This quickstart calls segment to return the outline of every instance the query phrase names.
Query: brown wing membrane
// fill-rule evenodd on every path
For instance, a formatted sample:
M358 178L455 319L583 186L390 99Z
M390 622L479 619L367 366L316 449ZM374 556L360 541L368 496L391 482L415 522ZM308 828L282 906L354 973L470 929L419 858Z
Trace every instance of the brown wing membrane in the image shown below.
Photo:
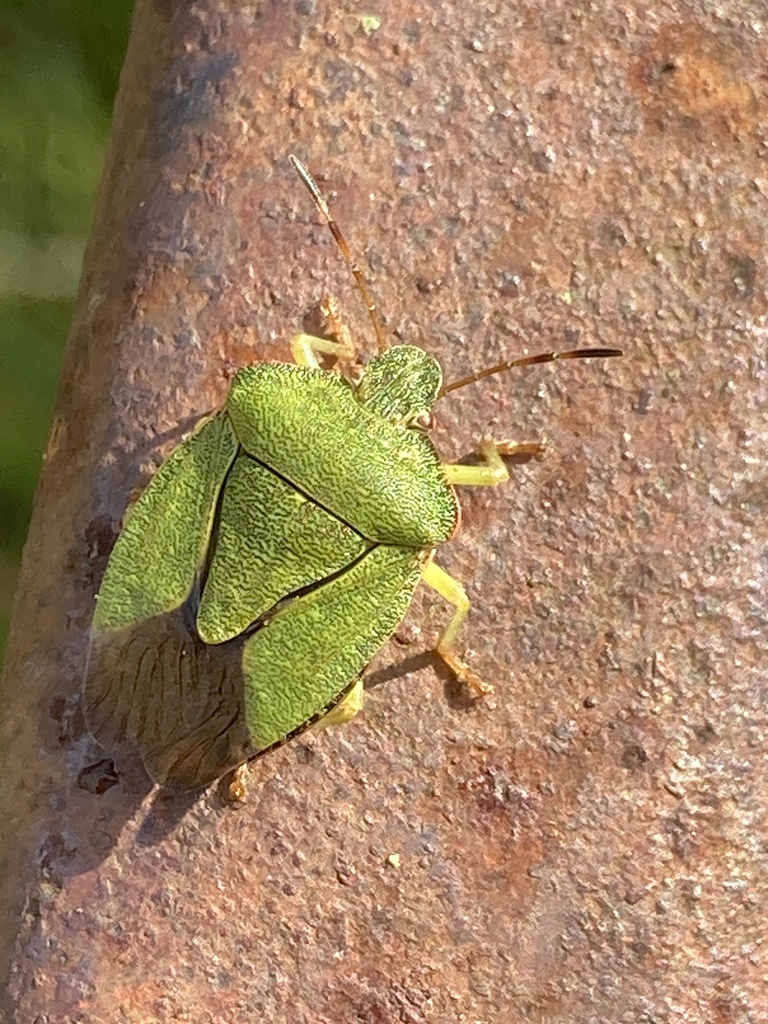
M148 772L155 782L174 789L189 790L209 784L253 755L245 722L241 639L214 646L204 645L189 626L190 614L184 607L165 615L157 616L128 629L100 631L93 636L85 690L85 711L88 728L104 746L111 749L128 743L140 750Z

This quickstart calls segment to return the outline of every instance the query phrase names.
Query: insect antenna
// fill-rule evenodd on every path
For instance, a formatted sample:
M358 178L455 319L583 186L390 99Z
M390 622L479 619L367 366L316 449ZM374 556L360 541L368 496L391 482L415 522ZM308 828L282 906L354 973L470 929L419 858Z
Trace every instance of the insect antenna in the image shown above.
M623 355L622 350L607 348L584 348L555 352L547 352L506 361L485 369L459 380L443 386L437 395L440 398L453 391L495 374L503 372L512 368L567 359L619 357Z
M377 307L365 281L362 271L352 255L348 245L338 225L331 215L328 204L319 187L310 173L296 156L289 154L289 161L309 192L316 206L326 223L356 283L366 305L376 336L378 350L382 352L388 349L389 345Z

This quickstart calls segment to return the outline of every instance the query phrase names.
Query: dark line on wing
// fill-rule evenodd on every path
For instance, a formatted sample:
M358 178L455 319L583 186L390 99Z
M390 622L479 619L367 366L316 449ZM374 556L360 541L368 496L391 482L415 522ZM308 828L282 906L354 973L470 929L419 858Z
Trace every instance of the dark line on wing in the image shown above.
M341 692L336 699L298 726L288 734L267 747L248 757L245 763L249 764L276 750L308 730L341 703L357 683L358 677L356 676L346 689Z
M267 463L252 454L241 446L238 453L260 465L277 478L281 480L311 503L325 512L335 520L348 528L364 541L374 543L349 522L321 503L307 491L286 476L280 473Z
M340 569L323 578L289 593L276 602L272 607L237 636L246 640L268 623L270 619L283 609L286 605L331 583L341 578L358 565L375 550L385 545L373 544L351 561Z
M200 598L209 574L211 565L216 548L220 529L222 507L226 486L230 475L241 453L248 454L242 445L238 444L238 448L225 474L217 496L211 530L202 565L198 568L191 592L184 605L192 614L192 628L194 629Z
M408 546L404 545L383 545L368 538L350 523L314 498L311 494L285 475L278 472L266 462L251 453L240 444L222 483L217 500L210 538L204 563L197 576L190 595L181 607L190 631L197 637L196 620L201 594L205 586L213 557L220 528L222 504L228 478L239 458L246 458L256 463L332 518L346 527L369 546L356 558L332 574L285 595L266 612L237 635L225 643L232 643L238 641L242 643L251 637L288 603L335 581L356 566L375 549L382 546Z

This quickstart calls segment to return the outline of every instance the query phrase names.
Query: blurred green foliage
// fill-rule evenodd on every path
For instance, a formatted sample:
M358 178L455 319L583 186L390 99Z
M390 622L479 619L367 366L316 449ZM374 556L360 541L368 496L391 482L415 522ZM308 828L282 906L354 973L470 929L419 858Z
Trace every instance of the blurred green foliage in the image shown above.
M30 514L33 493L50 424L61 355L72 313L82 253L107 139L111 109L128 34L132 2L124 0L101 4L88 0L3 0L0 10L0 324L0 604L0 663L3 655L17 568Z

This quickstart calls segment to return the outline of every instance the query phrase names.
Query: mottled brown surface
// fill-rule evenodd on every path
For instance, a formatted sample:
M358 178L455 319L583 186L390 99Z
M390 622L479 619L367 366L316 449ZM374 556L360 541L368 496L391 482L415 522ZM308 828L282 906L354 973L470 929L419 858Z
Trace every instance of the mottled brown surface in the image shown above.
M7 1018L27 1023L304 1021L308 1024L759 1022L767 1015L766 956L766 438L766 9L763 1L582 3L571 0L326 6L322 3L157 3L140 2L50 445L22 573L3 701L3 963L12 970ZM466 581L476 606L464 638L474 666L498 689L495 697L468 709L426 652L446 615L440 599L420 594L405 632L376 659L367 711L352 724L285 747L257 767L246 807L222 807L215 791L185 800L151 789L139 766L98 749L84 732L78 704L92 596L127 499L179 434L222 398L232 369L248 360L288 356L287 342L327 290L340 294L358 333L372 335L331 242L285 159L290 150L307 159L335 199L334 210L363 259L393 337L423 344L443 359L448 379L522 349L594 344L623 346L624 361L536 368L453 395L439 410L438 444L454 457L484 434L551 438L548 458L517 467L507 489L466 494L463 531L440 561ZM381 13L379 29L361 17Z

